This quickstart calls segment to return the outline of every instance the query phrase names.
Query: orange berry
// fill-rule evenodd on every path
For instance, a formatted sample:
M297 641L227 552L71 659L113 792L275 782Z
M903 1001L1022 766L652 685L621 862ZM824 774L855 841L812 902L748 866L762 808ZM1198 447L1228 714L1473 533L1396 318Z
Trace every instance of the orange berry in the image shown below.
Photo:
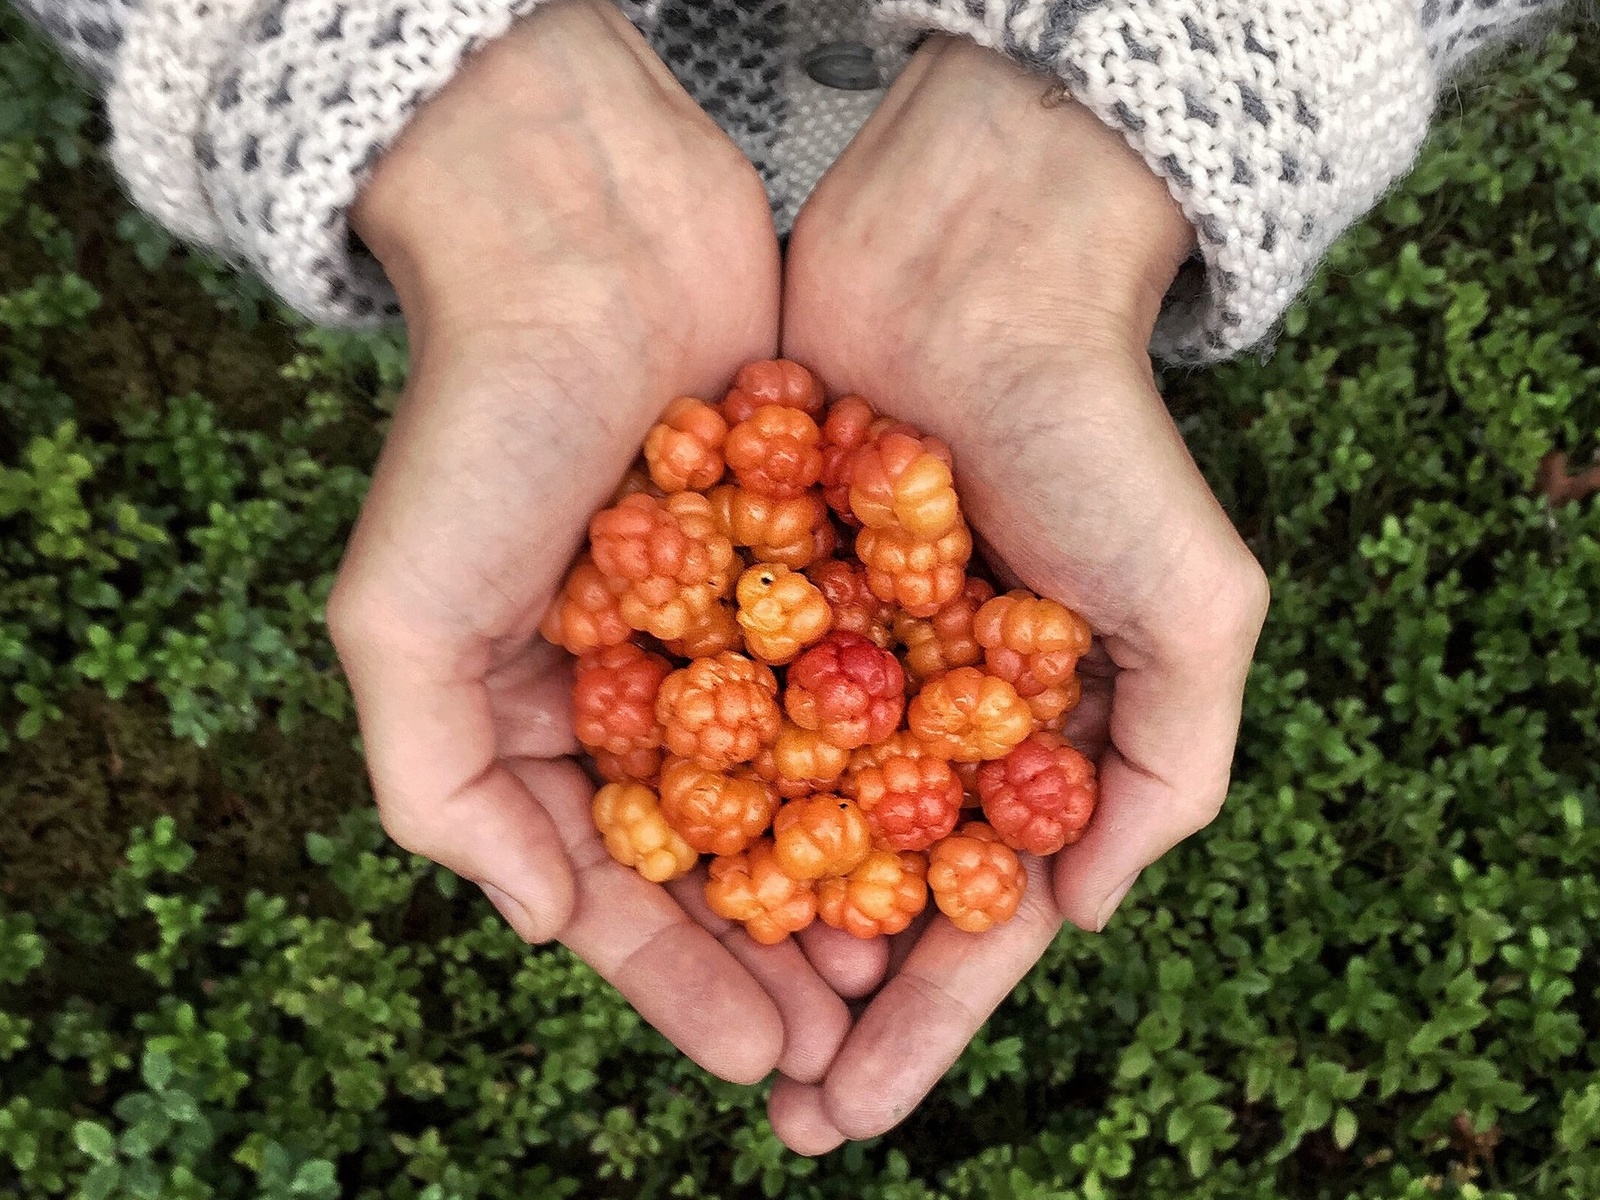
M639 748L620 754L603 749L590 750L596 772L603 779L610 783L639 782L654 786L660 771L662 756L660 748Z
M669 641L684 636L731 587L735 557L730 541L718 528L709 500L699 494L684 492L659 500L645 494L634 494L596 515L590 523L590 547L596 566L614 585L619 581L618 608L630 627Z
M860 396L847 396L832 405L821 428L823 464L820 480L828 506L842 520L853 527L860 524L850 505L850 492L855 452L867 442L875 415L869 404Z
M1046 857L1079 840L1095 808L1099 791L1094 764L1055 734L1036 733L1001 759L984 763L977 774L984 815L1003 841L1015 849Z
M709 498L721 529L735 545L749 547L758 561L800 569L832 553L836 539L825 505L819 496L811 492L786 500L778 500L732 485L722 485L709 494Z
M733 471L741 487L778 500L791 499L804 493L819 480L822 468L821 434L815 420L799 409L769 405L756 409L751 416L729 429L724 449L727 466Z
M853 455L850 496L850 509L864 526L878 529L898 526L921 540L932 541L952 530L961 517L948 458L929 451L920 439L898 432L890 432L864 445Z
M817 883L817 913L828 924L864 939L902 932L926 905L928 892L925 880L927 868L926 858L922 854L877 850L870 853L849 875L824 878Z
M907 720L912 732L950 760L970 762L1002 757L1032 733L1033 719L1030 710L1011 685L974 667L960 667L930 680L910 703Z
M752 939L767 946L781 941L789 934L802 930L813 921L816 911L815 885L810 881L798 880L786 874L778 862L773 841L762 837L741 854L712 859L705 894L709 908L724 919L741 922Z
M1062 604L1020 589L987 601L976 613L973 625L974 637L983 648L988 671L1012 684L1025 700L1062 685L1073 676L1078 660L1089 650L1092 641L1089 626L1080 616Z
M772 785L783 798L792 799L832 790L851 760L851 752L835 746L819 731L807 730L786 719L772 746L758 754L752 766L757 776Z
M692 869L698 860L694 851L682 837L670 827L660 810L656 793L641 783L609 783L597 792L593 804L593 820L611 856L622 865L632 868L649 881L659 883L680 877Z
M881 648L888 648L893 640L891 624L894 620L894 606L874 595L868 585L865 571L853 563L833 558L812 564L805 573L821 592L833 613L833 629L862 635Z
M855 550L867 573L869 587L878 598L896 603L913 617L929 617L960 594L966 577L965 570L972 553L972 537L964 522L959 521L946 533L933 541L919 539L900 526L862 530L856 537Z
M688 760L671 759L661 771L659 788L661 810L667 821L697 852L724 855L739 853L766 831L777 808L777 797L770 786L758 779L710 771Z
M871 833L865 817L852 801L831 794L822 794L787 802L778 809L773 825L775 851L779 865L794 879L813 880L824 876L846 874L857 866L871 850Z
M916 759L941 757L932 748L908 729L900 729L880 740L850 751L845 773L843 790L846 795L855 796L854 779L862 770L881 766L888 758L898 756Z
M540 633L547 641L561 646L577 656L595 649L622 643L632 636L633 630L623 618L618 597L625 585L607 579L587 554L576 563L567 577L562 590L541 622Z
M1045 689L1031 696L1024 697L1034 717L1036 730L1054 730L1060 727L1062 717L1076 707L1081 700L1082 691L1080 678L1075 673L1060 684Z
M777 684L770 668L732 651L698 660L666 677L658 692L657 715L663 727L665 746L675 755L719 772L749 760L776 738L782 718L776 700Z
M724 472L723 447L728 431L728 424L716 409L693 397L681 397L672 401L657 424L647 434L644 444L644 456L648 464L650 479L667 493L689 490L705 491L719 482Z
M680 638L664 641L664 647L674 656L691 659L713 657L723 652L740 650L743 646L743 637L732 607L724 602L716 602Z
M973 933L982 932L1013 917L1027 888L1027 876L1015 851L1005 845L987 824L971 821L936 845L929 853L927 880L937 906L957 928Z
M970 577L965 580L960 593L929 617L917 618L902 614L894 619L894 634L905 648L903 659L908 675L919 685L934 676L957 667L977 665L983 658L983 651L973 635L973 622L979 608L994 595L993 588L984 580Z
M807 368L788 360L776 359L748 364L739 371L722 404L723 415L730 425L749 419L759 407L774 405L795 408L815 417L821 415L824 404L824 393L820 384Z
M853 773L850 781L854 798L867 819L876 847L900 851L925 850L955 829L965 793L961 782L948 762L938 758L890 755L877 766L866 767Z
M781 565L760 564L745 570L736 587L737 617L749 654L772 665L787 664L807 646L819 640L831 628L832 612L820 590L805 577Z
M895 730L904 711L904 675L894 655L856 634L835 631L802 654L789 669L783 703L789 716L798 726L817 731L839 748L851 749L884 739Z

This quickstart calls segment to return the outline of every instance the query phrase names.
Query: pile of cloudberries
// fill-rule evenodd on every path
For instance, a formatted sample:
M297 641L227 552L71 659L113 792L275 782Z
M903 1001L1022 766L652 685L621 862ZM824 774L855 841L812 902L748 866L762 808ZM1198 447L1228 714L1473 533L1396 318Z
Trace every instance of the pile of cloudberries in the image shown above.
M1095 768L1059 732L1080 694L1075 666L1091 645L1088 624L1064 605L1020 590L1002 594L970 569L973 544L957 498L948 447L849 395L828 406L818 380L800 365L780 359L746 365L719 406L684 397L668 406L611 505L591 520L588 541L540 631L576 656L575 730L601 780L592 815L612 857L656 883L684 876L710 855L705 893L710 908L770 945L820 919L863 939L902 931L932 900L958 928L977 933L1014 916L1028 880L1018 853L1047 856L1080 838L1097 801Z

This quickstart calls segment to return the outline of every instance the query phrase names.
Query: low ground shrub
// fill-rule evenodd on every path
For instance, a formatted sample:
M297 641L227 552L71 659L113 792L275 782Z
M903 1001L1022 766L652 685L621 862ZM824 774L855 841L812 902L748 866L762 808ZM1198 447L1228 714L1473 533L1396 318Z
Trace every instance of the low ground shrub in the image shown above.
M1106 935L1064 934L922 1110L891 1136L810 1162L784 1152L761 1117L762 1093L721 1084L683 1062L588 970L560 949L528 951L449 876L385 847L363 795L348 702L321 627L321 603L404 366L397 340L317 334L287 321L254 284L171 246L106 183L93 107L63 66L0 14L0 721L6 741L0 829L0 1194L24 1197L349 1197L430 1200L559 1196L1206 1200L1600 1196L1600 754L1600 503L1555 486L1557 461L1590 462L1600 427L1600 56L1561 33L1460 88L1416 173L1337 249L1269 355L1163 381L1196 457L1274 579L1275 603L1250 683L1232 797L1217 825L1148 872Z

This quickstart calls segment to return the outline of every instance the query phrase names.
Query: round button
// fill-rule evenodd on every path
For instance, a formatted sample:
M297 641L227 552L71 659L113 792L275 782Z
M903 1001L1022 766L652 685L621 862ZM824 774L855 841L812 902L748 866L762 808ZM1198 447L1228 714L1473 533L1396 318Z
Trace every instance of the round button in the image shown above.
M880 75L871 49L863 44L850 42L836 42L822 45L812 50L804 59L804 69L810 78L823 86L839 90L858 91L871 90L880 86Z

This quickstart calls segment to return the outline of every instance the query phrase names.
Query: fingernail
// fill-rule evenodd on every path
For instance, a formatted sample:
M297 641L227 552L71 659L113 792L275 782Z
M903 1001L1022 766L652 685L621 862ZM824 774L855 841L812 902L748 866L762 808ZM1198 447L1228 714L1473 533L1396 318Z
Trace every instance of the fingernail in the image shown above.
M500 914L525 941L533 941L536 930L536 923L532 915L525 906L497 887L488 883L478 883L485 896Z
M1115 889L1101 905L1096 917L1096 932L1102 931L1116 911L1121 903L1140 876L1141 871L1136 871Z

